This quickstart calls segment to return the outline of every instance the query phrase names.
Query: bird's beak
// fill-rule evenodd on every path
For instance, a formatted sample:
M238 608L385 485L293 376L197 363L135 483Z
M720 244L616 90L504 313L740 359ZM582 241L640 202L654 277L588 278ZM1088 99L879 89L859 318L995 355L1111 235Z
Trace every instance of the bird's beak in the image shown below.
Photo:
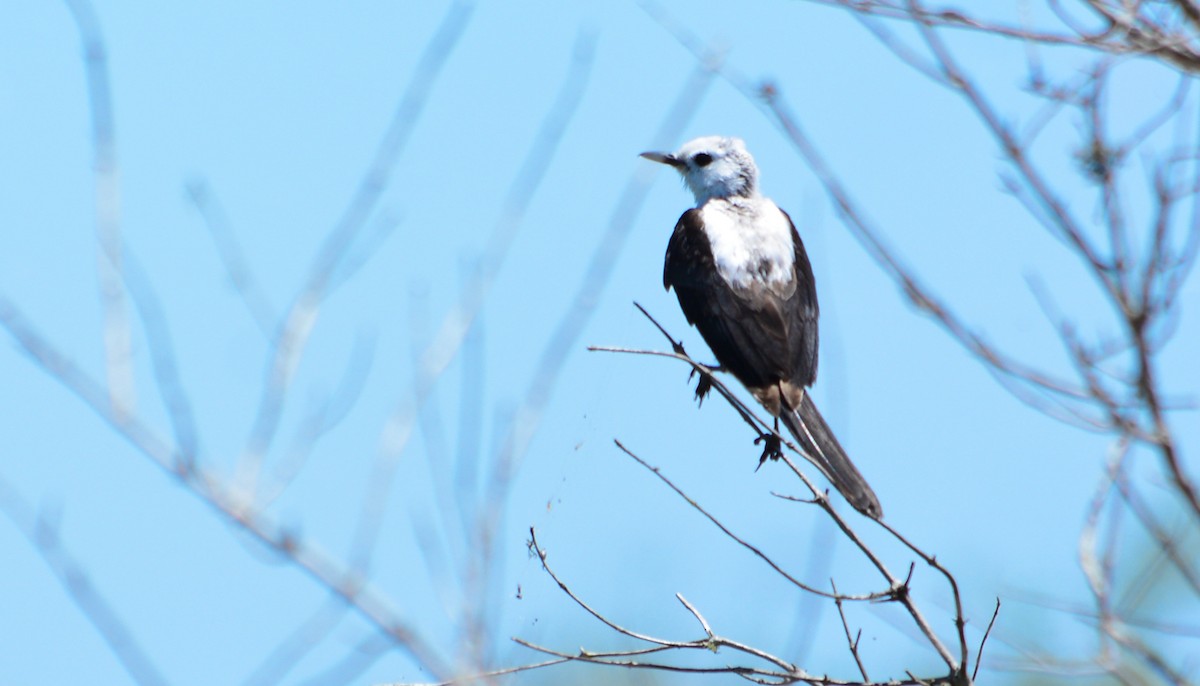
M644 152L639 155L646 159L671 166L680 169L685 167L684 162L673 155L668 153L652 152Z

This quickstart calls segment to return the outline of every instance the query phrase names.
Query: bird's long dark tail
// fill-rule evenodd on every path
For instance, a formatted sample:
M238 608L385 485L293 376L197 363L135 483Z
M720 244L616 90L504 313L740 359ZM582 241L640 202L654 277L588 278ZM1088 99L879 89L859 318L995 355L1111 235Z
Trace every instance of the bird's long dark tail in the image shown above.
M779 416L803 450L853 507L862 513L875 519L882 519L882 510L879 500L864 478L851 461L810 398L808 393L804 393L800 407L794 411L783 410Z

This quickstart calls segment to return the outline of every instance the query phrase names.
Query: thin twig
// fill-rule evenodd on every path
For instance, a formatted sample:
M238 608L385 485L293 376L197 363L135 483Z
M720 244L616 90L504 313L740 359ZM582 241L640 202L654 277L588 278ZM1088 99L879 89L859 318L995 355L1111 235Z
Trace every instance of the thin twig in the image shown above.
M562 591L584 610L613 630L623 635L642 641L665 647L679 647L688 644L685 642L673 641L657 638L628 629L614 622L593 608L575 593L553 570L547 563L547 555L538 542L535 530L532 526L529 530L530 536L529 546L531 551L536 555L544 570L552 578Z
M276 310L259 284L245 258L224 209L208 184L202 179L197 178L187 183L185 188L188 199L201 217L232 287L265 340L269 342L275 333L276 321Z
M814 502L820 506L850 541L857 547L889 584L888 598L899 602L912 617L918 628L954 675L959 673L966 660L956 660L934 630L912 599L907 579L902 582L894 575L879 556L837 512L827 498L796 465L785 453L781 458L814 495ZM952 576L931 556L917 548L892 527L881 520L873 520L932 566L936 567L949 579L957 601L958 596L957 585ZM962 632L963 620L960 601L957 602L955 622L959 629L960 644L965 643ZM966 652L965 644L960 651Z
M835 597L836 608L842 625L849 649L862 677L865 682L869 682L870 680L858 650L860 638L862 634L861 629L857 632L857 636L852 636L850 628L844 612L843 602L839 595L834 580L830 579L832 591Z
M0 479L0 512L11 521L50 569L73 604L96 631L133 682L142 686L164 686L169 683L131 629L92 581L85 568L64 545L61 539L57 518L38 513L15 492L6 482Z
M690 602L686 600L681 593L676 593L676 598L688 609L701 625L707 636L711 638L714 638L714 633L706 619L701 614Z
M1170 560L1194 594L1200 595L1200 571L1195 566L1195 562L1184 556L1188 553L1179 549L1181 541L1175 536L1167 532L1164 526L1158 522L1153 512L1142 500L1123 472L1118 474L1115 483L1122 498L1138 520L1155 541L1159 548Z
M891 597L891 590L857 595L839 595L829 593L798 580L781 567L767 554L732 531L699 503L663 474L660 469L651 465L630 450L618 440L613 440L619 449L663 482L693 508L721 530L723 534L766 563L774 571L794 585L804 591L827 598L857 601L874 601Z
M131 252L126 252L124 264L124 277L127 290L140 318L148 344L155 384L170 423L174 437L180 469L193 469L200 455L200 441L194 412L180 373L175 347L163 308L147 274Z
M103 311L103 339L105 350L108 399L118 417L132 416L136 411L136 391L134 378L131 328L125 302L123 245L121 233L121 198L114 117L106 47L95 10L88 0L65 0L79 33L87 82L93 156L98 283Z
M570 660L635 669L648 669L672 672L698 674L735 674L743 676L754 676L767 677L778 681L760 683L787 684L802 681L812 684L821 684L851 686L850 682L814 677L799 678L786 672L741 666L707 667L694 667L630 660L622 660L616 658L641 655L651 652L661 652L666 648L660 648L654 651L595 652L583 650L575 654L569 654L516 638L514 642L536 651ZM680 648L708 649L706 645L681 645Z
M975 661L975 665L972 674L972 681L975 681L982 662L983 651L988 639L995 624L1000 610L1001 604L999 597L997 597L994 611L983 636L980 642Z
M677 593L677 598L701 624L706 634L704 638L690 641L680 641L658 638L636 632L621 626L600 613L585 602L551 569L547 562L547 555L537 542L535 529L531 528L529 545L531 550L538 558L543 568L565 594L583 609L610 628L628 637L652 644L655 648L638 651L638 655L667 649L714 650L719 647L727 647L770 663L781 669L782 673L747 667L733 667L722 669L702 669L696 671L707 672L718 672L731 671L748 674L756 674L775 677L786 677L789 681L809 681L809 675L798 667L783 659L760 649L717 635L694 607ZM519 639L513 639L524 645L539 650L543 649ZM599 654L585 652L580 654L595 659ZM566 654L544 650L548 653L566 657ZM616 655L628 656L636 653L624 652ZM673 669L668 666L659 666L654 668ZM685 671L693 670L681 668Z
M524 672L562 664L573 661L572 657L565 657L548 660L541 662L497 669L465 675L448 680L436 682L398 682L379 685L382 686L456 686L462 684L470 685L482 680ZM527 645L522 640L513 638L513 642L523 645Z

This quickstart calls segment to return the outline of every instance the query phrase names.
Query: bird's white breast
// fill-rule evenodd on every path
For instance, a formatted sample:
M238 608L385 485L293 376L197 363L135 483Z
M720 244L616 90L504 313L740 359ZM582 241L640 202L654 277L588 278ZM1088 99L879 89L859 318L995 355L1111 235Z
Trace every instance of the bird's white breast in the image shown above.
M704 229L709 241L717 271L728 284L735 288L746 288L756 281L770 285L784 284L792 278L795 255L790 223L779 209L771 200L762 197L751 200L711 199L700 208Z

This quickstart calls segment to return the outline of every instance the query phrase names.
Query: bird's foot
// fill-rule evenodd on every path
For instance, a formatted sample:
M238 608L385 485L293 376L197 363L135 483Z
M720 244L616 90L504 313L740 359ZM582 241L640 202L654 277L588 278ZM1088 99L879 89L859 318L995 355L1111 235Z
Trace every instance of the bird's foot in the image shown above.
M775 460L783 457L782 447L782 443L780 438L777 434L773 433L763 433L754 441L755 445L763 443L763 451L755 471L756 471L769 459Z
M695 393L695 397L701 407L704 400L711 391L713 387L713 373L724 370L719 366L700 365L704 371L700 371L694 368L689 375L689 381L698 374L700 376Z

